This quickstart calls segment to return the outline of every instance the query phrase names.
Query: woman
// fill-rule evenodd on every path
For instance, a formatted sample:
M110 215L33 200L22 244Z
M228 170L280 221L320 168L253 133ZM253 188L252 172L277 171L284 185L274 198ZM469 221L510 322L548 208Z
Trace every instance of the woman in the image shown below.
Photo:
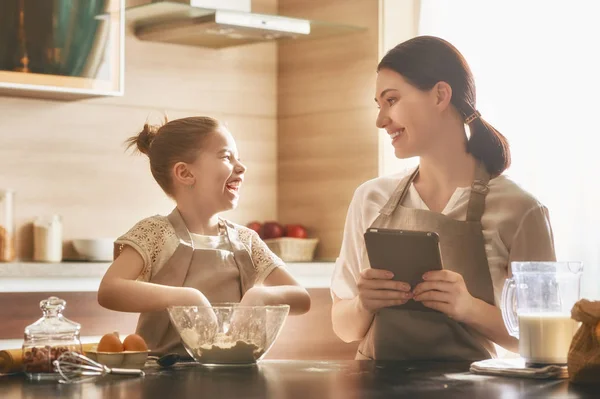
M498 305L504 281L508 275L510 262L518 260L555 260L553 240L547 209L532 196L502 174L510 164L508 140L482 118L476 108L475 87L472 74L464 58L450 43L436 37L422 36L401 43L386 54L379 64L375 100L379 109L376 126L387 131L398 158L420 157L419 167L411 171L368 181L356 190L348 212L341 251L332 280L333 311L332 316L335 333L346 342L361 341L357 359L478 360L493 357L495 353L494 343L515 352L519 341L507 334ZM391 271L370 268L363 237L369 226L422 231L435 231L439 234L444 270L425 273L423 282L413 287L403 282L393 281ZM428 312L404 310L399 306L413 299L436 311Z

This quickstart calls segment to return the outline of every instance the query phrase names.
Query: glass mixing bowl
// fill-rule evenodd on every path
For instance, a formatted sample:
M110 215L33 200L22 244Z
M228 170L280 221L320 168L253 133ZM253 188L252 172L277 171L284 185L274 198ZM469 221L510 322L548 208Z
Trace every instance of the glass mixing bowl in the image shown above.
M289 313L290 305L264 306L240 306L236 304L217 304L209 307L199 306L174 306L167 309L172 323L178 332L188 353L199 363L208 366L242 366L255 365L266 355L278 336Z

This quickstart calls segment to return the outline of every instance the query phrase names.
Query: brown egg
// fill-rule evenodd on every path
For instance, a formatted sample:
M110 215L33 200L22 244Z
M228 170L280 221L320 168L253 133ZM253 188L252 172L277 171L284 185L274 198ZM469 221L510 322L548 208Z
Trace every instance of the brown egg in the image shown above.
M112 333L110 334L105 334L101 339L97 347L97 352L121 352L125 349L119 338L116 334Z
M147 351L148 347L144 339L140 335L132 334L127 336L123 342L124 350L127 351Z
M599 320L595 327L595 334L599 344L600 344L600 322Z

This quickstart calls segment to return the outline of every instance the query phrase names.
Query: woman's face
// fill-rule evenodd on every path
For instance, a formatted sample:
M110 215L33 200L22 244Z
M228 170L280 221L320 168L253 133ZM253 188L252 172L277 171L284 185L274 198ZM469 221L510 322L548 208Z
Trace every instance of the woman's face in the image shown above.
M377 75L375 99L379 109L379 113L376 122L377 127L386 130L394 147L396 158L408 158L425 154L434 143L439 121L439 107L436 106L437 100L434 90L423 91L407 82L401 75L394 71L387 69L381 69Z

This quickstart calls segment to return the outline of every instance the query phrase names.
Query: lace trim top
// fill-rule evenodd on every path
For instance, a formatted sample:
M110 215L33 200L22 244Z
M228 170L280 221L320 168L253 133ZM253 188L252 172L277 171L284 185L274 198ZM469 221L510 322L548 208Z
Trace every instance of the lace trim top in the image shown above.
M119 255L124 245L129 245L139 253L143 259L145 265L137 279L148 282L169 260L179 245L179 240L173 227L166 216L156 215L139 222L126 233L115 241L116 247L115 256ZM276 255L267 246L260 238L256 232L243 226L231 223L235 228L240 240L251 255L257 274L257 283L262 283L267 276L277 267L284 267L285 263Z

